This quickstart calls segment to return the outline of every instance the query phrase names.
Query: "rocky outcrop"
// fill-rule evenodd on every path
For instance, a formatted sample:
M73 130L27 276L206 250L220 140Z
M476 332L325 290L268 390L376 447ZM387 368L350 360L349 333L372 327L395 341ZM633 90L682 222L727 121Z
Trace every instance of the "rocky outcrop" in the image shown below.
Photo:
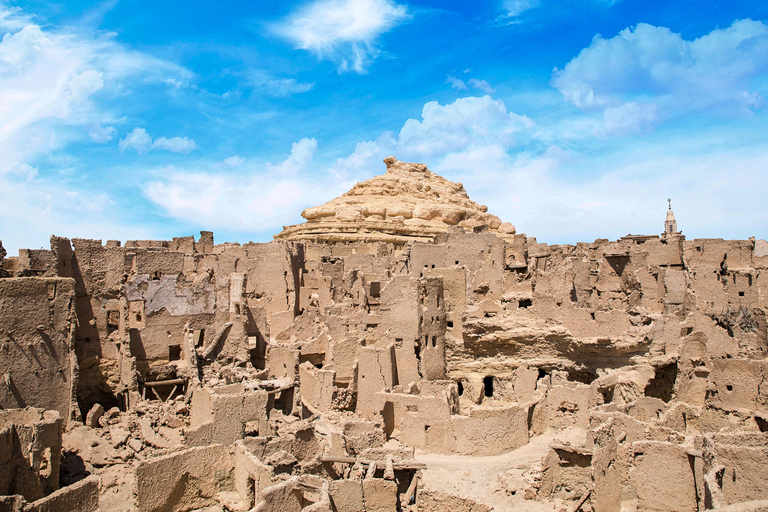
M487 212L487 207L476 203L470 199L462 184L452 182L432 172L423 164L401 162L391 155L383 161L388 165L386 173L355 185L351 190L323 205L307 209L301 214L308 221L303 224L285 227L282 232L273 237L277 240L327 242L381 242L404 243L415 240L429 241L436 235L446 232L450 226L461 226L469 230L480 229L485 226L492 232L502 235L511 235L515 233L514 226Z

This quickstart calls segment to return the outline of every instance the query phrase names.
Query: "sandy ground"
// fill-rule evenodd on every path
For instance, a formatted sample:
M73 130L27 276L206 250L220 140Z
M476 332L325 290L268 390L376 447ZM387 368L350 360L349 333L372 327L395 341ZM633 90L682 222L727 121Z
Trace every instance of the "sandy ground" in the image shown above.
M563 443L578 445L584 443L586 431L573 427L558 431L553 431L531 438L528 444L518 449L500 455L479 457L435 454L417 451L416 460L428 464L428 469L422 471L423 484L425 489L467 498L491 507L498 512L507 511L556 512L562 510L570 510L559 500L542 502L523 499L523 491L525 484L521 477L533 464L541 461L547 453L549 447L553 440ZM504 488L518 489L513 496ZM504 474L505 486L499 478L499 474Z

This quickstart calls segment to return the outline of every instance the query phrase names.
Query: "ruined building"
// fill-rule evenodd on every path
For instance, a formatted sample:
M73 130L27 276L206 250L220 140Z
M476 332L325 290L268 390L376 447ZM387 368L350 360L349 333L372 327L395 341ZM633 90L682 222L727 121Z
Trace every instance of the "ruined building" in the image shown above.
M768 510L768 243L762 240L685 240L669 207L662 236L630 236L573 245L547 245L518 232L469 198L462 185L445 180L421 165L389 159L386 173L359 184L343 196L303 212L306 223L285 228L271 243L215 244L212 232L165 241L107 241L51 237L51 250L21 250L15 258L0 252L0 511L434 511L545 510L570 512Z

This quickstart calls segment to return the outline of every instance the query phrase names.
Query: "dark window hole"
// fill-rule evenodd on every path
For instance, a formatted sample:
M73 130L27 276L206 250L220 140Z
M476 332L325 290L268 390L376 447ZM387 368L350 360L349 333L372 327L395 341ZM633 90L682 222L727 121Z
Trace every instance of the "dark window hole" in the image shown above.
M606 404L611 403L613 399L614 393L614 387L609 387L605 388L602 388L599 390L603 397L603 402Z
M523 299L519 301L518 306L520 308L529 308L531 305L532 307L532 300L530 299Z
M578 382L586 384L590 384L598 378L598 373L587 370L575 370L568 372L567 380L569 381Z
M493 376L487 376L483 378L484 390L484 397L493 397L494 391L493 384L494 380Z
M656 368L655 372L655 376L648 384L645 389L645 395L651 397L658 398L668 403L671 400L674 393L674 387L678 372L677 364L673 363L668 365Z
M169 348L169 361L173 361L180 360L181 358L181 346L179 345L171 345L167 348Z

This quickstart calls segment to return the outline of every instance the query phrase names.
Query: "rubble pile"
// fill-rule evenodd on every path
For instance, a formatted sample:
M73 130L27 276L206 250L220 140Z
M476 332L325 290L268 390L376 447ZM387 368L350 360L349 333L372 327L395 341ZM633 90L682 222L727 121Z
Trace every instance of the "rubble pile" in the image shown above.
M524 510L570 512L768 510L768 242L761 240L684 240L670 208L662 236L634 236L569 245L546 245L520 233L470 200L463 188L418 165L387 158L386 174L357 185L347 194L303 213L307 223L286 228L271 243L214 244L212 232L165 241L106 241L51 237L51 250L23 250L9 259L0 245L0 511L452 511Z

